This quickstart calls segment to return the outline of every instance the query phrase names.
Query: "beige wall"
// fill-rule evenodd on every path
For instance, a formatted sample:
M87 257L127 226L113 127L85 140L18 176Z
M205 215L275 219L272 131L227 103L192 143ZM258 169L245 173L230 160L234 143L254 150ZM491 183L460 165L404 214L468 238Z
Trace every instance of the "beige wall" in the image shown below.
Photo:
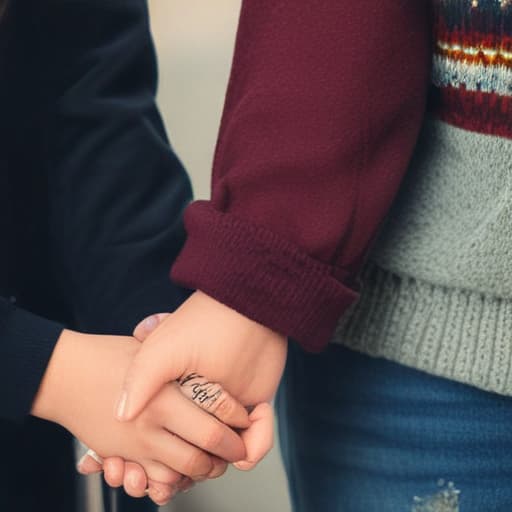
M150 0L152 26L159 57L160 75L159 102L172 143L191 175L196 197L203 198L208 197L210 168L230 65L240 0ZM175 512L288 512L289 508L285 479L276 448L270 455L254 472L242 473L233 470L221 479L196 486L190 493L180 496L168 510Z

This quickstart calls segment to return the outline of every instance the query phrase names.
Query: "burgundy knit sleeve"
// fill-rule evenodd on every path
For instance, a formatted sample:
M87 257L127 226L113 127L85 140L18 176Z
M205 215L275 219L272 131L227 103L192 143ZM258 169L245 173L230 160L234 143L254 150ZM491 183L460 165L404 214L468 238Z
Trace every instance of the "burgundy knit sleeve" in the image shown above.
M185 214L188 239L172 270L172 279L190 288L199 289L254 320L295 339L309 350L319 350L327 343L341 314L358 297L356 278L369 247L397 191L413 151L424 112L430 61L429 25L426 1L254 0L244 0L242 6L233 65L215 157L211 200L192 203Z

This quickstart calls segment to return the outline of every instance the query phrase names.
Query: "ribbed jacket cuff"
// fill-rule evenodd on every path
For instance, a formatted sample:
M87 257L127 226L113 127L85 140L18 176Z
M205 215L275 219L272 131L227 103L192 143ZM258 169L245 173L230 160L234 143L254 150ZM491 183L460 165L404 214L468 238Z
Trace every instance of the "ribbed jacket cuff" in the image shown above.
M2 299L0 305L0 416L7 419L19 421L29 414L35 397L56 343L62 331L62 326L15 307Z
M357 299L358 294L333 277L331 267L315 260L294 245L265 229L213 209L207 201L197 201L188 207L184 221L189 236L172 269L171 278L179 284L192 289L198 289L249 318L297 341L307 350L317 352L325 347L333 333L340 315Z

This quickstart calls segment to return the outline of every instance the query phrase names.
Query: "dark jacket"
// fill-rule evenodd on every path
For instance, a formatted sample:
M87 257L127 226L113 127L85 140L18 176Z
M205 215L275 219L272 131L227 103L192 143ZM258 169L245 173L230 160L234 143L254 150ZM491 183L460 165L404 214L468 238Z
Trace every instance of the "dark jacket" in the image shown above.
M182 211L192 196L188 177L170 147L155 103L156 61L150 34L145 0L14 0L0 30L0 431L4 456L0 469L0 510L71 512L81 498L76 493L72 438L62 428L27 416L55 344L64 326L89 332L128 334L140 319L153 312L172 310L186 297L186 292L170 283L169 268L183 242ZM123 512L155 510L148 501L132 500L120 495L117 509Z
M0 198L2 225L0 259L0 417L18 419L27 414L62 326L96 333L130 333L136 323L149 313L174 309L185 297L185 291L169 283L169 268L183 242L182 211L192 195L188 178L170 147L155 102L156 62L144 0L15 0L2 27L1 81Z

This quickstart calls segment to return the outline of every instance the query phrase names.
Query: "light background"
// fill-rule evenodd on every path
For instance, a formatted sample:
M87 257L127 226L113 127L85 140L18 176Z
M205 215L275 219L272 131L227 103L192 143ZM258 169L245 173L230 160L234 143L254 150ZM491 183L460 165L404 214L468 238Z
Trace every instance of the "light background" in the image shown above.
M211 164L229 72L241 0L150 0L151 22L159 59L160 78L158 100L172 144L184 163L191 176L196 198L208 198ZM290 510L287 494L286 484L277 449L272 452L253 472L245 473L232 470L221 479L197 485L190 493L181 496L165 511L180 512L286 512Z

